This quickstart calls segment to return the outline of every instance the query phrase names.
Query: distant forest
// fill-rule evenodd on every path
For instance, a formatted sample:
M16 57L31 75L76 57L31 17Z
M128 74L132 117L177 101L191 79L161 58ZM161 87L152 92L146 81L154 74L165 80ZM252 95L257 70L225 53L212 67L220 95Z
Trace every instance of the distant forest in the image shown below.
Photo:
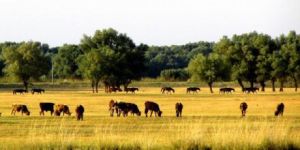
M110 29L97 30L93 35L84 35L79 45L67 44L57 47L50 48L48 44L41 43L36 41L26 41L18 43L14 42L6 42L0 43L0 77L8 76L22 82L26 89L31 82L50 79L53 71L54 79L87 79L91 81L91 85L94 91L97 92L99 83L103 83L106 88L113 87L127 86L134 80L139 80L146 77L155 78L159 77L167 81L205 81L211 88L214 82L219 81L237 81L243 89L245 81L252 87L259 84L263 91L267 81L271 81L274 92L275 90L275 82L279 82L281 92L287 80L293 80L296 91L300 77L300 36L294 31L290 31L287 35L283 35L273 38L266 34L254 32L247 33L230 37L225 36L216 42L207 42L203 41L182 45L160 46L151 46L143 44L137 45L127 35L110 28Z

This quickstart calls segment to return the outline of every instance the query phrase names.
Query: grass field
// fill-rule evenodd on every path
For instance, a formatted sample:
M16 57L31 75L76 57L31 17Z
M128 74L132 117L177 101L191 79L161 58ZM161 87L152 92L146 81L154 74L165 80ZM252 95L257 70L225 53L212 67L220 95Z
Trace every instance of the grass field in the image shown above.
M185 94L185 88L175 88L176 94L166 95L160 94L160 89L152 87L145 87L135 94L127 94L123 93L111 94L105 94L101 90L99 94L93 94L85 90L75 91L46 91L46 93L41 95L33 95L29 94L21 95L13 95L11 91L0 91L0 112L2 112L0 119L0 149L300 149L300 93L295 93L293 89L285 89L285 93L271 92L269 88L266 93L250 94L245 94L238 92L231 94L220 94L217 92L211 95L208 90L204 88L199 94ZM130 116L126 118L120 117L109 117L108 107L108 103L111 99L136 103L141 111L144 112L144 101L151 100L158 103L163 113L161 118L146 118L144 114L139 117ZM51 117L49 112L43 117L39 117L39 102L50 102L68 104L73 113L71 117ZM26 104L31 112L31 116L21 116L21 113L14 116L10 116L11 106L14 103L19 103ZM74 110L77 104L82 104L85 108L84 121L78 122L74 116ZM274 113L276 107L279 102L284 102L286 108L283 117L275 118ZM175 102L182 102L184 106L182 118L175 118ZM244 101L248 103L247 117L242 118L239 108L239 104Z

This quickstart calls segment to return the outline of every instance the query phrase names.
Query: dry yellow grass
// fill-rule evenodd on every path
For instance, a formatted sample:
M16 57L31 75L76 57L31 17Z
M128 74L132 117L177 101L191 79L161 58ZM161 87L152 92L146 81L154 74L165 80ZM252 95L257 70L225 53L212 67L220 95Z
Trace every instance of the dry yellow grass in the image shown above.
M238 91L233 94L219 94L215 88L215 94L210 94L208 89L204 88L199 94L185 94L185 88L175 88L176 93L171 95L161 94L159 88L144 87L136 94L127 94L123 93L111 94L104 94L102 90L99 94L93 94L88 91L46 91L46 93L41 95L33 95L29 94L21 95L14 95L10 92L0 92L0 112L2 112L0 119L0 149L72 149L76 148L83 149L188 149L204 148L223 149L267 149L273 146L276 148L299 148L300 144L300 93L296 93L291 89L285 89L285 93L274 93L267 89L268 92L255 94L244 94ZM135 117L131 116L126 118L109 117L108 107L108 103L111 99L136 103L143 113L144 107L145 100L153 100L159 104L163 113L163 118L146 118L144 114L140 117ZM44 118L39 116L39 102L50 102L68 104L73 112L77 104L82 104L86 109L84 121L78 123L72 113L72 117L50 117L49 111ZM10 116L11 106L14 103L19 103L26 104L31 112L31 116L21 116L21 114L14 116ZM279 102L285 103L286 109L282 118L274 118L274 112L276 107ZM183 118L175 118L175 103L180 101L184 104ZM249 105L246 118L240 118L239 104L245 100Z

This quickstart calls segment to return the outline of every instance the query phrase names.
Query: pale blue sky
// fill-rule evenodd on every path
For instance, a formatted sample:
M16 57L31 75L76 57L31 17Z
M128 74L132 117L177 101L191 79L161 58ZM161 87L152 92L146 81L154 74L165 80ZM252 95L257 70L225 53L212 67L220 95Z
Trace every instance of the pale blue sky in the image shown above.
M92 35L95 30L111 27L123 33L125 33L137 43L145 43L151 45L161 45L184 44L189 42L204 41L216 41L224 35L229 35L255 31L266 33L274 37L292 30L300 33L300 0L193 0L93 0L0 0L0 42L7 41L22 41L35 40L50 44L50 46L57 46L66 43L71 43L78 44L83 34Z

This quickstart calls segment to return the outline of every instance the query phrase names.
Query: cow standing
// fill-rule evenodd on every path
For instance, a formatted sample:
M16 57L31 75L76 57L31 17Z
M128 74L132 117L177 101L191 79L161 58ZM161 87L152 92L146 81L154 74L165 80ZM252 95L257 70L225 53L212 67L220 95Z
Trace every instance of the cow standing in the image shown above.
M57 106L56 104L55 114L56 116L60 116L61 112L63 115L63 117L65 113L66 114L69 116L71 115L71 113L68 106L63 104L58 104Z
M242 102L240 105L240 109L242 113L242 117L245 117L247 108L248 108L248 106L246 102Z
M220 88L219 91L219 93L225 93L223 94L227 93L231 93L236 91L235 90L234 88Z
M122 102L118 102L117 104L116 102L115 109L116 107L117 116L120 116L122 113L124 117L128 116L129 111L132 115L136 114L138 117L139 115L140 117L141 113L139 110L137 105L132 103Z
M24 113L29 116L30 115L30 111L28 109L26 105L20 104L13 104L12 107L11 115L15 115L16 112L21 112L21 113L23 117L23 113Z
M284 109L285 105L283 103L279 103L281 104L278 104L277 108L274 114L276 115L274 116L283 116Z
M36 93L40 94L45 93L45 90L40 88L33 88L31 91L32 94Z
M115 106L117 102L116 102L113 100L112 99L109 103L109 109L110 115L112 118L115 110Z
M183 107L182 103L176 103L175 106L176 113L176 117L182 117L182 111Z
M82 105L78 105L75 110L76 114L76 116L77 120L83 120L84 107Z
M171 94L171 93L175 93L175 90L171 87L162 87L161 89L161 93L164 94L165 92Z
M150 118L152 115L153 111L155 112L155 116L158 115L158 117L161 117L162 113L162 111L160 111L159 105L157 103L149 101L146 101L145 104L145 114L147 118L148 116L148 111L152 112L150 114Z
M14 88L13 93L15 96L18 92L20 94L28 93L28 91L24 89L15 89Z
M40 111L41 109L40 114L41 115L45 116L44 115L44 111L47 111L45 112L50 111L51 113L51 117L53 115L54 111L54 105L56 104L52 103L42 102L40 104Z
M131 92L131 93L135 93L135 91L139 91L139 89L135 87L126 87L128 88L124 88L124 90L126 93Z
M187 94L193 92L194 93L198 93L199 90L200 92L200 88L196 87L190 87L186 89L186 92Z

